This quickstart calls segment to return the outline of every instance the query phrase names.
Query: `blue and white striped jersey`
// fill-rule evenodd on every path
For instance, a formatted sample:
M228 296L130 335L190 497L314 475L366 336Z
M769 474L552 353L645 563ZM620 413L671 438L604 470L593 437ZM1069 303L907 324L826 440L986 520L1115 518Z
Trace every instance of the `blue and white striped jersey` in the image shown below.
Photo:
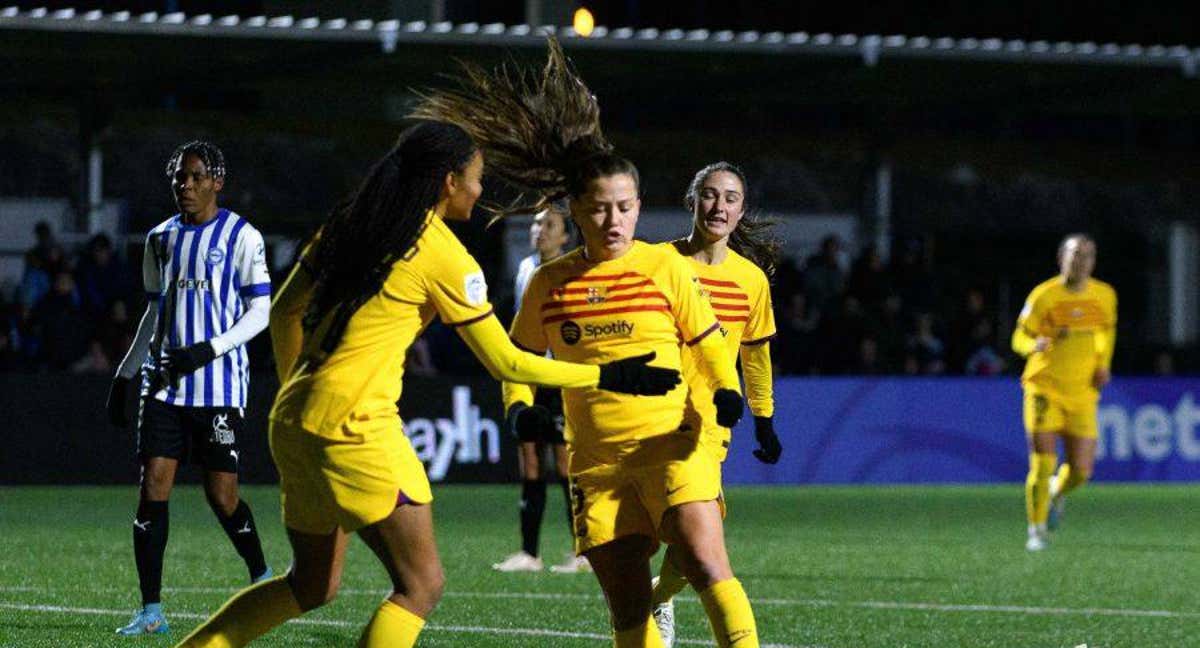
M143 266L143 280L147 298L159 304L159 319L143 367L143 394L149 390L157 359L165 349L206 341L229 330L246 311L246 302L254 297L270 295L270 281L263 237L243 217L222 208L215 218L202 225L187 225L178 214L151 229L147 237ZM248 357L242 344L207 365L158 390L153 397L170 405L201 407L244 407L248 399Z

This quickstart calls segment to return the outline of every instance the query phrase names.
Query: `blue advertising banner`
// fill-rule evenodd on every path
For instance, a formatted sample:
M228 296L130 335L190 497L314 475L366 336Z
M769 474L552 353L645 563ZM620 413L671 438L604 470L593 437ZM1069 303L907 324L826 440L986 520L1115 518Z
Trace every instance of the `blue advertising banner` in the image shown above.
M781 462L773 467L760 464L750 453L755 447L752 420L747 416L737 428L723 474L726 484L866 483L962 483L1023 481L1027 470L1027 446L1021 419L1021 388L1015 377L991 378L786 378L775 381L775 425L785 449ZM1117 378L1105 389L1098 409L1099 437L1095 479L1106 481L1200 481L1200 403L1200 378Z

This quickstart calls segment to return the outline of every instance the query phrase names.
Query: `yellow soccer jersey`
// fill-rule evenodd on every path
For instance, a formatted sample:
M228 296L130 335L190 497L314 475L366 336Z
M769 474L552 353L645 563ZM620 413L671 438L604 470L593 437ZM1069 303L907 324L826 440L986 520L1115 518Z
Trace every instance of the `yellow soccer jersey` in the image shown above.
M320 342L332 316L327 316L311 335L304 336L299 358L280 388L270 418L320 436L335 438L346 434L342 427L349 421L366 421L383 418L399 418L397 403L400 397L406 350L436 314L449 326L467 325L489 316L493 310L487 299L487 286L480 267L440 218L432 215L408 257L395 263L381 290L367 301L353 314L336 349L320 364L307 361L318 354Z
M599 364L653 351L656 355L653 366L681 369L681 346L695 345L720 328L687 263L677 254L665 248L635 241L630 250L617 259L596 263L586 260L580 248L539 267L530 281L509 335L517 345L538 354L549 349L558 360L591 364ZM572 446L572 471L614 462L644 439L675 432L681 426L687 389L682 384L663 396L635 396L594 389L562 389L568 440Z
M1019 317L1012 341L1013 349L1028 358L1021 380L1025 388L1054 397L1075 401L1095 401L1099 395L1092 382L1095 369L1110 367L1115 341L1117 296L1115 291L1108 283L1090 278L1083 290L1078 292L1069 291L1061 277L1055 277L1038 285L1029 295ZM1042 352L1032 351L1037 336L1051 337L1053 341L1048 349Z
M699 280L703 293L713 307L731 362L736 360L744 345L750 347L768 344L776 332L767 277L759 267L733 250L728 250L725 260L718 264L707 264L688 256L684 257ZM729 441L730 431L716 424L716 411L712 401L713 393L703 372L703 358L691 348L683 353L683 377L690 390L685 424L694 429L717 431L721 441ZM755 416L769 416L774 412L768 364L765 370L768 374L765 381L753 381L747 376L747 400ZM661 244L671 250L680 253L680 241ZM743 360L743 373L764 370L758 367L750 368ZM752 389L755 384L765 385L765 389Z

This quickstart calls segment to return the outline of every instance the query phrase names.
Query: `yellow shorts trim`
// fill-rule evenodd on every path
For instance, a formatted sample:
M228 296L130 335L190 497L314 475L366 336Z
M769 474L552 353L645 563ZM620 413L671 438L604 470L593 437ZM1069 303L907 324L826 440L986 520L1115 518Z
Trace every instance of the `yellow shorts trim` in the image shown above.
M1094 439L1098 437L1097 404L1092 402L1074 403L1039 392L1025 391L1023 401L1023 420L1027 434L1042 433L1055 433Z
M362 422L355 424L364 428L339 439L319 437L294 427L272 421L270 428L271 451L279 472L284 524L289 528L303 533L326 534L339 527L350 533L386 518L401 503L425 504L432 501L432 493L424 468L397 421L374 422L369 426Z
M658 542L658 530L664 513L670 508L689 502L718 500L725 512L721 488L721 462L692 437L682 434L672 434L646 441L641 449L618 464L594 467L571 476L572 517L576 552L582 554L590 549L629 535L644 535Z

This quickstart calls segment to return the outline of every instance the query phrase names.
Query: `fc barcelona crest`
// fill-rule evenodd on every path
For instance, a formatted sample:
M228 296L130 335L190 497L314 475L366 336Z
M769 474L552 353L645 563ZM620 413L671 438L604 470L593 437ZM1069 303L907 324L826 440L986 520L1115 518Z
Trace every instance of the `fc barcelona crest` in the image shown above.
M605 301L606 297L604 288L600 287L589 287L587 290L586 301L590 304L598 304Z

